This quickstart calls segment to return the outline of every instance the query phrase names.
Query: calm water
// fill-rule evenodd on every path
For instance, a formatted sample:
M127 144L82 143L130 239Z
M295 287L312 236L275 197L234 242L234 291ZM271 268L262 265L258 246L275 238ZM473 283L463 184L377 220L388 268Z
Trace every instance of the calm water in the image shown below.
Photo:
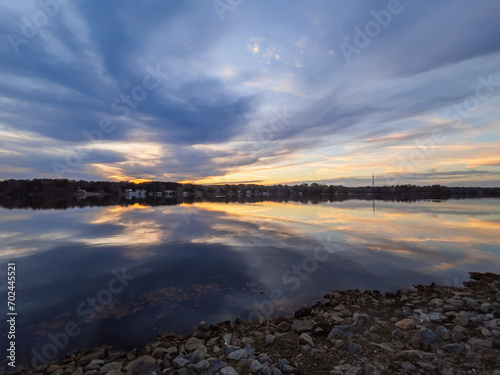
M500 271L500 199L421 201L415 203L375 202L356 200L315 204L265 202L253 204L198 203L191 205L148 207L139 205L41 211L0 209L1 277L6 280L6 262L15 262L17 269L17 356L32 360L33 350L53 356L50 337L60 338L57 355L86 347L108 344L126 347L152 341L158 333L190 331L202 322L219 322L240 316L244 319L290 313L303 304L309 304L331 290L347 288L393 290L415 283L461 284L467 277L467 271ZM5 319L2 319L2 349L7 341ZM74 337L63 338L67 325ZM1 295L6 296L6 283L1 282Z

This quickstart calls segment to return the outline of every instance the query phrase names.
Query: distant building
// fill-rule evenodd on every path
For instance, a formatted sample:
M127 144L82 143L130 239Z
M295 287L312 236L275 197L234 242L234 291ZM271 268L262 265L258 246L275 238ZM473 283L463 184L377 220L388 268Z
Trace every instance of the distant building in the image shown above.
M131 189L126 189L124 192L124 194L127 199L136 198L145 198L147 193L145 189L141 189L134 191Z
M248 189L250 190L246 190L246 197L251 197L252 195L252 190Z

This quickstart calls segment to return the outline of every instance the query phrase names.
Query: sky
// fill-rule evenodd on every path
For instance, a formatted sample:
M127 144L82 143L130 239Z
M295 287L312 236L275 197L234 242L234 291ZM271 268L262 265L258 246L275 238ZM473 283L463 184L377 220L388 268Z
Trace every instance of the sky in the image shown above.
M409 184L442 184L452 186L500 186L500 129L499 125L500 83L500 1L332 1L258 0L172 1L22 0L0 3L0 179L55 178L120 181L156 180L222 184L229 183L290 184L314 182L355 186L369 185L374 172L376 185Z

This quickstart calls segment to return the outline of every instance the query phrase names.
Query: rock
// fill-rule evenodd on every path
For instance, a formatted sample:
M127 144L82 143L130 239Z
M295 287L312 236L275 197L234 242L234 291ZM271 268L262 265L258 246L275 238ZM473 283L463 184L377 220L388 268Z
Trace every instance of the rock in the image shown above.
M177 348L174 346L170 346L172 347L167 348L166 352L169 357L171 357L177 354L178 352Z
M257 360L253 360L250 367L250 371L253 373L255 373L259 372L263 368L262 364L258 361Z
M195 337L190 337L187 341L185 345L185 349L189 351L192 351L197 349L201 346L204 345L204 341L203 339L199 339Z
M358 346L353 344L349 345L348 346L348 351L351 355L355 355L359 353L361 350L362 349Z
M493 344L492 340L486 339L485 339L472 338L467 341L468 344L476 346L479 346L491 348Z
M330 332L327 337L327 339L331 341L335 339L336 335L337 335L343 331L335 326Z
M227 366L227 363L220 360L216 358L211 358L208 360L210 363L210 367L206 374L211 375L216 373L221 369Z
M145 373L150 374L156 370L156 360L148 355L144 355L129 363L125 368L127 375L132 375Z
M104 348L100 348L86 355L79 359L78 364L80 366L85 366L95 359L104 359L105 357L105 350Z
M273 335L267 335L266 338L266 343L268 344L272 344L275 340L275 336Z
M167 349L162 347L157 347L159 348L154 349L152 353L151 352L151 357L155 358L156 359L162 359L163 357L167 351Z
M107 374L113 370L120 370L123 366L124 365L120 362L110 362L112 363L104 364L100 369L100 374Z
M222 368L219 372L220 375L237 375L239 374L233 367L229 366L227 367Z
M64 370L60 369L58 369L54 371L49 375L62 375L64 374Z
M437 336L441 338L443 340L448 341L450 337L450 333L448 329L443 326L439 326L436 330L436 332Z
M444 350L450 353L459 353L463 351L464 349L464 345L459 343L451 343L453 344L448 344L444 346Z
M79 367L71 374L74 375L83 375L83 371L81 367Z
M379 316L380 314L381 313L377 310L373 309L368 309L368 314L372 317Z
M248 352L244 349L238 349L240 350L236 350L230 353L227 358L233 360L239 360L242 358L247 358L248 356Z
M438 338L436 334L432 331L428 329L421 329L419 333L420 333L420 337L422 344L428 346L435 342Z
M237 317L234 322L235 325L241 325L245 323L246 323L245 320L240 317Z
M467 312L463 311L462 311L458 313L454 320L454 324L461 326L467 326L467 325L469 321L469 315Z
M475 301L475 300L471 298L466 297L462 300L465 302L465 306L470 308L474 308L480 305Z
M284 321L280 323L277 328L279 332L284 332L288 331L291 327L291 325L287 322Z
M407 361L403 362L401 364L402 369L408 371L415 371L416 369L416 367L411 363Z
M346 373L346 375L355 375L359 374L362 368L360 367L358 367L354 366L350 368Z
M417 325L416 324L412 319L406 318L408 319L403 319L394 324L396 325L395 326L401 329L405 330L413 328Z
M181 356L177 356L172 362L173 366L176 368L181 368L186 366L186 365L190 363L191 362L187 359Z
M313 328L308 322L301 320L294 320L292 324L292 329L300 334L301 333L310 332L314 329Z
M393 330L391 334L393 338L400 340L404 338L404 334L399 330L395 329L397 330Z
M193 352L190 357L189 360L191 363L196 363L200 361L206 357L207 355L207 348L203 345L202 345Z
M314 342L310 335L309 335L306 333L302 333L299 337L299 344L304 345L308 345L312 347L315 347Z

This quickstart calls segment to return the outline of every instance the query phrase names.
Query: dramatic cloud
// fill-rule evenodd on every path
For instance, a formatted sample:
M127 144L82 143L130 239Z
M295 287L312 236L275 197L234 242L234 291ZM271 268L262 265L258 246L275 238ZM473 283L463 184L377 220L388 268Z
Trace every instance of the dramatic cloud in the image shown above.
M291 183L304 181L367 184L373 169L384 183L444 183L452 185L500 185L498 106L500 102L500 28L500 2L474 3L448 0L432 4L406 0L345 2L255 1L215 8L213 2L182 1L106 2L75 0L24 0L0 5L0 105L0 178L56 177L115 180L139 178L222 183L254 181L265 183Z

